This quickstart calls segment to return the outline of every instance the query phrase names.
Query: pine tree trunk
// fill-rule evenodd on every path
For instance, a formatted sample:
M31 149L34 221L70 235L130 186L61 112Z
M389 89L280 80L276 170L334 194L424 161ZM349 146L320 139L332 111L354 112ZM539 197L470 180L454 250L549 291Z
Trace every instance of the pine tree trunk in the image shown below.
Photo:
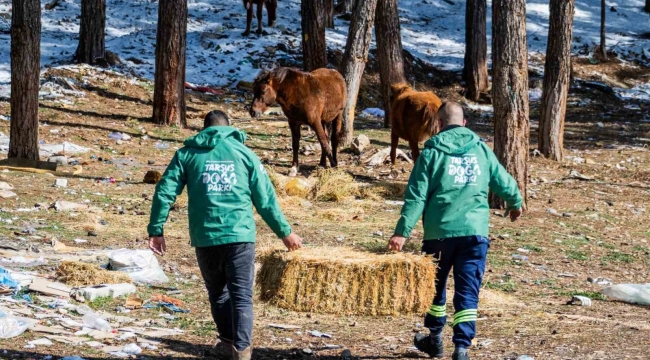
M334 23L334 0L324 0L325 10L325 14L326 18L325 20L326 28L334 29L335 28Z
M187 0L161 0L159 4L156 49L155 80L153 110L153 122L162 125L175 125L183 127L187 127L186 116L185 89L186 45L187 21Z
M327 55L325 35L326 16L325 15L325 0L301 0L301 7L302 40L303 52L303 63L305 71L312 71L316 69L327 67Z
M353 127L356 103L359 91L361 80L367 59L372 37L372 29L374 21L377 0L358 0L352 19L349 30L345 51L341 62L340 71L346 81L347 93L348 95L343 113L343 125L341 139L341 143L345 146L350 144L353 139Z
M79 36L79 42L76 54L76 59L78 63L95 64L95 59L100 58L104 58L105 52L105 34L106 12L106 4L105 0L81 0L81 16Z
M481 93L486 91L488 87L487 54L486 15L486 0L467 0L466 7L466 31L465 35L466 41L466 48L464 60L464 75L467 86L467 93L466 97L470 100L475 101L479 99Z
M338 3L337 7L341 13L351 13L354 11L354 7L355 7L358 0L339 0L339 5Z
M549 29L541 104L539 128L539 151L552 160L561 161L563 157L563 136L566 105L570 83L572 32L575 0L550 0L550 14Z
M492 97L494 112L495 131L494 140L494 151L498 159L505 168L517 181L526 206L527 164L529 137L529 109L527 55L526 24L526 7L525 0L493 0L492 36L493 74ZM491 193L490 198L490 205L495 208L501 208L504 204L502 200Z
M376 22L375 29L381 86L381 90L385 113L384 127L389 129L391 118L391 84L405 82L405 76L398 8L398 0L378 0L376 12Z
M607 61L608 59L606 47L606 0L601 0L601 15L600 38L600 56L602 61Z
M646 0L645 6L644 10L649 13L650 13L650 0Z
M40 64L41 10L39 0L12 0L11 46L11 92L10 103L11 107L10 142L8 153L8 158L20 158L30 160L39 160L38 137L38 103Z

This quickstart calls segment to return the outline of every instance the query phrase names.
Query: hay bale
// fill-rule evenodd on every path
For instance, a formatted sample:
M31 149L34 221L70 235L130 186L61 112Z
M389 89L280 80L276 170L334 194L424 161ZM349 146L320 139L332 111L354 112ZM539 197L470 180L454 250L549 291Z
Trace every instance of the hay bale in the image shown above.
M329 168L318 170L316 175L317 179L312 191L312 198L321 201L331 201L338 202L350 197L355 196L359 194L359 186L354 182L354 178L349 174L343 170Z
M261 288L261 299L283 308L295 311L327 313L342 315L378 315L423 314L429 308L435 292L434 285L436 268L431 257L403 253L382 255L356 251L348 248L323 248L304 248L295 252L276 250L265 255L260 258L262 265L257 277L257 282Z
M76 261L62 261L56 270L56 276L57 280L66 284L73 286L86 286L104 284L110 284L131 283L132 281L129 275L125 273L105 270L95 265Z

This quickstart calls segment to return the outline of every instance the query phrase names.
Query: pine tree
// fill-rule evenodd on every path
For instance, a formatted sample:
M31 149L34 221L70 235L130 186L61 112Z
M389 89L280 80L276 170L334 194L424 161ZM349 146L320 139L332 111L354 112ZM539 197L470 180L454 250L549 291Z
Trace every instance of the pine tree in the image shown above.
M303 63L305 71L311 71L327 66L327 55L325 35L326 16L325 13L325 0L301 0L301 7L302 40L303 54Z
M95 64L95 59L104 58L105 54L105 35L106 13L106 4L105 0L81 0L81 16L78 47L76 53L76 59L78 63Z
M391 85L397 83L405 81L405 75L398 9L398 0L378 0L376 11L375 31L377 44L377 52L378 56L381 87L381 91L385 112L384 127L390 127L391 111Z
M10 139L8 158L18 158L30 160L39 160L38 137L38 103L40 64L41 9L39 0L12 0L11 42L11 95L10 102L11 106Z
M465 33L466 45L464 61L464 77L467 84L467 98L473 101L477 101L481 93L486 91L488 87L487 52L486 17L486 0L467 0L466 7L466 31Z

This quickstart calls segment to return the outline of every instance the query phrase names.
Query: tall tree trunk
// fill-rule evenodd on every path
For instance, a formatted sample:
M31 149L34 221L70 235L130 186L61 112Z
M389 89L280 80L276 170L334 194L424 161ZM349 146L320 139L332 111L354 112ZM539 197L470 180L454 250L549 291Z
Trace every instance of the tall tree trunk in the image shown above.
M338 5L337 3L337 8L340 13L352 13L356 4L359 0L339 0Z
M492 97L494 112L495 133L494 140L494 151L498 159L505 168L517 181L526 206L527 164L529 137L529 107L526 30L526 5L525 0L493 0L492 38L493 74ZM504 205L502 200L491 193L490 198L490 206L500 209Z
M466 31L465 35L466 41L466 48L464 60L464 75L467 86L467 94L466 96L469 100L476 101L480 98L480 93L486 91L488 87L487 54L486 15L486 0L467 0L466 7Z
M650 13L650 0L646 0L645 6L644 10L649 13Z
M12 0L11 46L11 90L10 103L11 107L10 142L8 153L8 158L20 158L30 160L39 160L38 137L38 103L40 64L41 8L39 0Z
M384 127L389 128L391 119L391 85L395 83L405 82L405 76L398 8L398 0L378 0L376 12L376 22L375 29L381 86L381 91L385 110Z
M302 40L303 52L303 65L305 71L310 71L327 66L327 55L325 35L325 0L301 0L301 7Z
M563 157L563 136L567 97L570 84L571 58L572 32L575 0L550 0L550 17L542 97L541 102L539 129L539 151L552 160L561 161Z
M183 127L187 127L186 116L185 89L186 45L187 21L187 0L163 0L159 1L156 47L155 81L153 107L153 122L164 125L175 125Z
M343 145L349 145L353 139L353 126L355 114L355 109L362 76L368 56L372 35L372 29L374 21L377 0L358 0L353 15L346 44L346 48L340 66L340 70L346 82L347 92L347 97L343 114L343 125L341 139Z
M106 4L105 0L82 0L81 5L81 16L78 47L76 53L76 59L78 63L95 64L95 59L100 58L104 58L105 52L105 34L106 12Z
M324 0L325 12L325 22L326 28L334 29L335 28L334 23L334 0Z
M600 51L599 55L600 55L602 61L607 61L608 59L606 47L606 0L601 0L601 15L600 38Z

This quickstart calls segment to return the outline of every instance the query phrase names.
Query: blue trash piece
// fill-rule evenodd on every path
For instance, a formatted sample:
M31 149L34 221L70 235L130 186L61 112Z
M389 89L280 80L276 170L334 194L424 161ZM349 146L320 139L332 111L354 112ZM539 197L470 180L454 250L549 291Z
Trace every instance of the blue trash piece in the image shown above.
M17 281L12 278L9 272L5 269L1 267L0 268L0 285L3 285L13 289L18 288L19 284Z

